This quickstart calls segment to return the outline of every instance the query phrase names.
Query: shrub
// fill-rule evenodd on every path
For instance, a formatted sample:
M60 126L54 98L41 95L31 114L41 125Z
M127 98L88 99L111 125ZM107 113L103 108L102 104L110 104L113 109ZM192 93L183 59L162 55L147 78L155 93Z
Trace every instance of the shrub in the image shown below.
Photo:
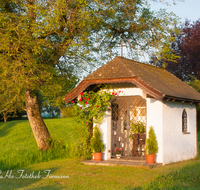
M99 153L104 151L104 145L101 138L101 133L98 127L96 125L94 128L94 135L92 139L91 140L91 146L95 153Z
M77 113L75 113L74 109L71 108L73 108L71 104L70 106L62 107L61 109L62 117L65 118L77 116Z
M97 123L101 123L108 107L110 104L112 99L120 93L121 92L113 91L111 93L111 89L107 89L106 87L102 89L99 90L101 91L95 92L91 91L87 92L88 91L82 92L80 93L81 97L81 98L73 100L68 104L72 105L72 109L73 111L77 116L77 120L80 124L78 130L77 128L77 132L79 136L79 141L77 144L79 148L80 146L81 152L78 154L85 158L92 156L91 142L91 139L93 135L93 120L97 125ZM101 148L103 143L101 145L95 145L93 144L95 151L99 149L100 147L100 152L105 147ZM101 138L101 134L98 139L100 142Z
M148 138L146 139L145 148L145 153L148 155L155 155L158 151L158 149L156 137L152 126L151 125L148 133Z

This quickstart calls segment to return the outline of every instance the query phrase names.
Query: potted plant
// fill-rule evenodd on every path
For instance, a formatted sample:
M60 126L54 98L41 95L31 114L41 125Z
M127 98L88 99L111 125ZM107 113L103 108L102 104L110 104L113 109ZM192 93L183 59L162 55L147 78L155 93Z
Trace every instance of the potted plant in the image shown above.
M121 148L115 148L114 152L116 153L116 157L119 158L121 157L121 150L122 152Z
M138 144L138 140L141 139L145 141L146 137L145 131L146 133L146 127L144 123L140 121L138 121L135 123L131 122L130 125L131 126L130 131L131 134L130 134L129 138L133 139L135 144Z
M151 163L149 164L155 163L155 158L156 154L158 151L158 147L156 137L152 126L150 126L148 134L148 138L146 140L145 147L146 159L146 163Z
M131 122L130 125L131 127L130 132L133 134L142 134L146 132L146 128L143 122L139 121L138 121L135 123ZM131 135L130 138L133 138Z
M98 127L96 125L94 128L94 134L92 139L91 140L91 146L93 150L94 160L97 161L101 161L102 159L102 153L104 150L104 145L101 138L101 133Z

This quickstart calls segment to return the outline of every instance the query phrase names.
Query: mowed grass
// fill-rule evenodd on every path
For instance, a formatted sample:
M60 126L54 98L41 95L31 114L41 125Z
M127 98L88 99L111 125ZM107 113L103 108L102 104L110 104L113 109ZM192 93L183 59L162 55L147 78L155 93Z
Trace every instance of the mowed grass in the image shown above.
M0 135L1 151L0 158L1 162L0 169L8 167L0 174L0 189L6 190L11 189L32 189L36 190L67 189L124 189L129 190L138 189L200 189L200 159L196 157L196 159L168 165L151 168L143 166L97 166L83 165L78 158L66 158L68 155L61 152L51 152L45 155L38 150L30 127L28 121L12 121L14 122L2 123L0 125ZM65 144L71 143L78 139L76 135L75 130L78 125L73 117L66 119L49 119L45 121L52 136L57 140L62 139ZM51 177L46 178L48 171ZM30 164L29 158L34 162ZM197 133L200 140L200 132ZM52 161L48 161L48 155ZM38 178L34 178L33 176L39 176ZM2 164L7 164L6 167Z
M143 166L99 166L85 165L76 159L68 159L62 159L51 161L29 166L30 167L15 169L11 171L14 178L7 177L0 180L0 189L6 190L15 189L32 189L52 190L56 189L71 190L77 189L90 190L94 189L101 190L118 189L122 190L145 189L200 189L199 170L200 162L197 160L189 161L163 166L152 168L153 169ZM40 178L26 178L26 174L28 176L34 172L35 177L40 173ZM18 172L23 169L24 170L23 174L24 178L20 177L21 173ZM50 171L51 177L47 177L47 171ZM6 176L6 170L0 176Z
M39 151L29 123L26 119L22 121L13 121L5 123L0 123L0 169L3 170L12 169L16 167L22 167L27 166L31 164L52 160L60 158L64 158L68 157L67 152L64 148L62 149L58 149L47 151ZM75 131L76 127L78 127L78 123L76 122L74 118L70 118L66 119L59 118L57 119L48 119L44 120L53 139L57 141L61 145L59 146L70 144L78 139L77 135Z

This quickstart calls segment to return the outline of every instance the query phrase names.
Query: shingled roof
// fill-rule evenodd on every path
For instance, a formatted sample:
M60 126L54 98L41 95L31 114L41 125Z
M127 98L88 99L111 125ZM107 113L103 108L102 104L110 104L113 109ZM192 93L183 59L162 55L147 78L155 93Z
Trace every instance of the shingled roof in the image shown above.
M147 64L145 64L128 59L121 57L117 56L112 60L95 71L78 84L77 87L64 97L64 101L68 102L72 100L78 96L80 92L85 90L88 87L95 84L121 83L127 82L135 84L137 86L147 93L150 96L159 100L170 99L174 101L177 100L185 102L185 101L189 101L192 103L200 103L200 94L191 87L166 70L158 67Z

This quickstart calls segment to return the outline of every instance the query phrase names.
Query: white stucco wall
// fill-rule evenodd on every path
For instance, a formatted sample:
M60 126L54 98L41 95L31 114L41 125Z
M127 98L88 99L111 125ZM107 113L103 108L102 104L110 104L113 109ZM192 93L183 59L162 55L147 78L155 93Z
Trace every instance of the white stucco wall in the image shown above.
M142 93L144 92L139 88L135 87L137 88L121 88L117 89L118 93L120 91L122 92L117 95L120 96L137 96L138 95L143 97L144 95L146 98L145 94L146 96L146 93Z
M117 95L120 96L140 96L144 98L146 98L146 93L139 88L137 87L130 88L130 87L128 88L116 88L118 89L113 91L119 94ZM112 94L113 90L112 89L108 91L110 91ZM120 94L119 92L120 90Z
M103 137L101 137L104 144L105 149L103 153L102 159L105 160L110 159L111 157L111 151L110 153L111 147L111 112L109 108L106 112L106 114L103 119L102 123L99 124L94 124L94 126L97 125L99 128L101 132L102 136Z
M174 162L191 159L195 157L197 153L196 136L196 105L194 104L184 103L178 102L164 101L163 104L163 158L163 164L167 164L173 162ZM183 134L182 131L182 113L185 108L187 113L187 118L188 130L189 134Z
M149 127L152 126L154 130L158 144L158 152L156 158L156 162L159 163L163 163L163 128L162 130L163 122L163 106L162 102L152 98L147 98L147 134L147 138L148 136Z

